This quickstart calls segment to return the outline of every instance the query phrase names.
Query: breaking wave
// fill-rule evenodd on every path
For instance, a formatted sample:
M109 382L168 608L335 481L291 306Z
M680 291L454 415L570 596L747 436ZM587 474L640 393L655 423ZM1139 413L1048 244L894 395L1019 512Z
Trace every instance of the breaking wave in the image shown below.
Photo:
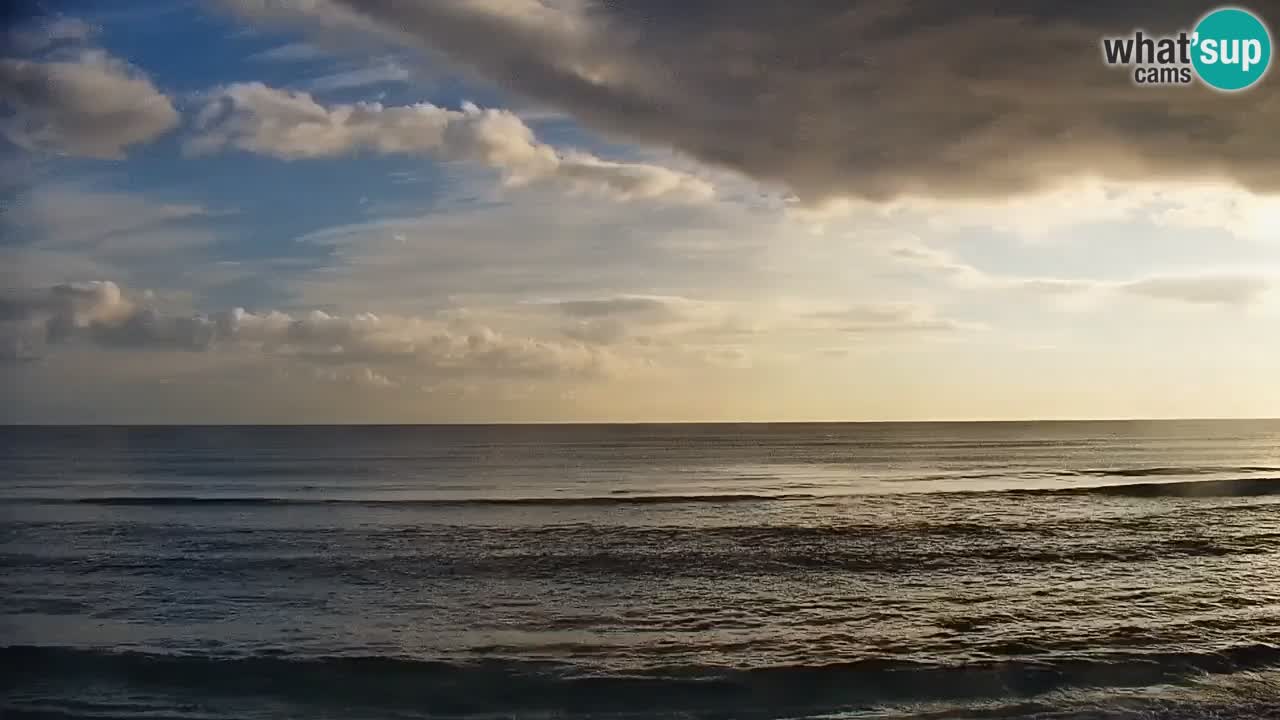
M118 684L216 700L237 697L379 709L416 708L438 715L490 715L502 713L624 713L636 715L675 712L712 713L734 717L755 716L762 712L833 712L893 703L1032 698L1072 688L1150 686L1190 679L1208 673L1231 673L1266 667L1280 662L1280 647L1264 644L1230 647L1215 653L1121 653L1072 659L989 662L950 665L872 658L843 663L738 669L709 666L659 668L614 674L580 670L568 664L499 660L458 663L394 657L297 657L262 655L233 658L25 646L0 647L0 663L10 669L4 687L22 686L30 680L78 686Z

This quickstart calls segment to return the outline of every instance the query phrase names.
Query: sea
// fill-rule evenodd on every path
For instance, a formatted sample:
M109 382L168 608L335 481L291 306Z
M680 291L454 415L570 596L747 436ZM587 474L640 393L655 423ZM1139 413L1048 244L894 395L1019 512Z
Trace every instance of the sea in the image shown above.
M266 427L10 427L0 429L0 718L11 719L480 718L1255 718L1280 716L1280 421L1155 421L1144 422Z

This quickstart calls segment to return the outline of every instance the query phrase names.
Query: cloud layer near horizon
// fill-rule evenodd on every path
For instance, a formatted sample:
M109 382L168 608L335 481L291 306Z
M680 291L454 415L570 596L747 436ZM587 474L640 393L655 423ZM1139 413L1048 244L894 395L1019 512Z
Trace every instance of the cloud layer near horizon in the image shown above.
M58 284L44 291L34 290L0 296L0 359L19 362L40 359L51 345L79 340L111 348L179 350L203 352L219 348L250 351L260 355L284 357L336 368L368 364L392 364L420 375L472 375L496 377L589 376L607 373L607 356L580 342L555 342L508 336L462 318L381 316L373 313L337 315L317 310L298 315L275 311L256 313L239 308L212 314L163 312L127 295L111 280Z
M972 290L1006 290L1027 292L1044 296L1121 295L1188 305L1239 307L1253 305L1263 300L1279 284L1275 273L1239 271L1207 271L1195 274L1173 275L1155 275L1120 281L1107 281L1075 278L1006 276L985 272L956 258L948 252L918 244L906 243L886 248L886 255L895 262L945 277L961 287Z
M1190 28L1205 9L1203 4L1180 0L1154 7L1134 0L1090 6L1033 0L906 4L896 0L757 2L734 0L611 2L592 0L444 0L416 3L387 0L222 0L240 15L258 21L294 21L320 30L373 33L441 55L497 84L567 112L595 129L686 152L697 159L789 187L808 202L849 195L878 200L904 195L985 197L1033 191L1073 176L1103 176L1122 180L1181 177L1222 177L1256 191L1280 191L1280 146L1271 130L1280 119L1273 83L1231 96L1198 87L1136 88L1124 70L1103 66L1099 38L1143 28L1157 32ZM1264 17L1280 17L1280 2L1254 3Z

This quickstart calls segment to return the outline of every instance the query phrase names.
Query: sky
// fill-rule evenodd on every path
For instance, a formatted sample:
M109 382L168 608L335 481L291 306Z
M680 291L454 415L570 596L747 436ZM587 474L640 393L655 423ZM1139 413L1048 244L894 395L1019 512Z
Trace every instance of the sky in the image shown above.
M1101 60L1101 37L1188 29L1212 4L980 0L973 2L674 0L139 0L124 3L44 2L7 21L0 75L0 423L231 423L914 420L1280 416L1280 292L1280 97L1274 76L1235 94L1200 86L1140 87ZM1280 18L1280 1L1250 4L1265 21Z

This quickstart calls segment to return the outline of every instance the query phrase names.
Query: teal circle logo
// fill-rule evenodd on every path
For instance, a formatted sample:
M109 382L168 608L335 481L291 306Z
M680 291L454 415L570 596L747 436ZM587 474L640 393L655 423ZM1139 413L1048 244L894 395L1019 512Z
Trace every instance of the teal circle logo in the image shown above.
M1224 91L1236 91L1250 87L1261 79L1268 69L1271 57L1271 36L1265 24L1251 12L1239 8L1229 7L1215 10L1203 17L1194 30L1192 60L1195 70L1203 82L1216 89Z

